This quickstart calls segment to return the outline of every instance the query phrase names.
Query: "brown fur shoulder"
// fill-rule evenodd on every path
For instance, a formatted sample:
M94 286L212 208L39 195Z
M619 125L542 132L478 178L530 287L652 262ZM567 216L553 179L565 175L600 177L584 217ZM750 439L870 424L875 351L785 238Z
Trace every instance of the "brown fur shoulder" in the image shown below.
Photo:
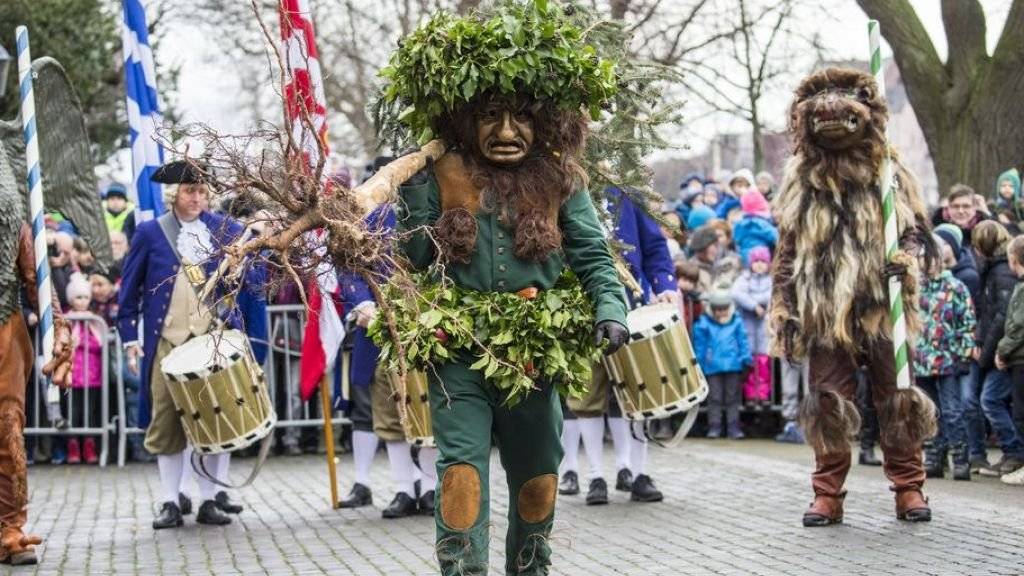
M439 188L441 210L445 211L455 208L464 208L471 214L476 214L480 204L480 189L473 181L472 174L462 156L457 152L449 152L435 163L434 172Z

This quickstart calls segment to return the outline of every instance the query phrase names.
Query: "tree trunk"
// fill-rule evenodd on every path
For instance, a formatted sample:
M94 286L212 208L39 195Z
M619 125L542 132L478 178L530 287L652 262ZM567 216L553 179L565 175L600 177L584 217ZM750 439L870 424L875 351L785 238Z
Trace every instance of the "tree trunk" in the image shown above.
M1024 83L1024 0L1013 0L1001 37L991 57L985 47L985 15L978 0L942 0L942 12L950 56L945 64L940 60L928 35L908 0L858 0L858 4L872 18L879 20L882 34L891 46L911 103L923 132L936 169L940 194L945 195L953 184L964 183L989 198L995 194L995 180L1001 172L1018 164L1024 159L1024 140L1019 134L1024 122L1024 107L1021 103Z

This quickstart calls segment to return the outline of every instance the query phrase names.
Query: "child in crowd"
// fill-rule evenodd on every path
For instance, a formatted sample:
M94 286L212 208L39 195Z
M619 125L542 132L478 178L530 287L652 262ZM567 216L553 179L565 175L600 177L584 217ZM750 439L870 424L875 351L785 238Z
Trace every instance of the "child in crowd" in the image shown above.
M705 185L702 197L702 204L715 212L716 217L718 217L718 208L723 202L723 194L717 185L713 184Z
M774 178L770 172L763 171L756 174L756 186L758 190L768 201L772 200L774 196L775 182Z
M1014 168L1000 174L997 180L996 186L995 209L1002 222L1004 213L1010 222L1017 222L1022 220L1024 209L1021 205L1021 180L1019 172Z
M691 262L675 262L675 274L678 287L682 296L681 304L688 332L692 332L693 321L702 313L702 305L697 288L700 273L700 269Z
M772 293L772 279L770 275L771 254L767 247L759 246L750 250L748 267L737 279L731 291L733 300L740 310L753 358L753 367L744 386L744 396L747 401L759 407L766 407L770 401L772 386L772 366L769 351L767 315Z
M86 275L90 274L95 269L95 257L87 242L82 237L74 237L72 245L71 259L75 268L80 272Z
M922 258L922 275L919 299L919 314L921 321L921 332L917 342L913 365L917 384L930 395L940 409L941 418L938 435L925 443L925 469L928 477L942 478L947 465L947 455L951 448L953 463L953 477L957 480L970 480L970 467L965 424L962 418L962 407L959 375L962 367L971 360L976 324L974 306L967 287L953 275L950 268L958 262L952 248L943 238L936 235L935 239L942 256L941 261L934 263L931 269L924 268L927 262Z
M109 327L115 327L118 309L117 302L117 284L119 272L116 268L105 273L94 271L89 277L92 298L91 311L104 319Z
M679 201L675 207L675 211L683 222L687 220L692 209L703 204L704 181L702 176L698 173L689 173L680 183Z
M1019 280L1015 288L1008 308L1004 335L998 345L995 360L997 368L1009 370L1011 374L1013 419L1019 431L1024 429L1024 288L1024 236L1018 236L1009 244L1008 257L1010 267ZM1024 466L1015 471L1000 476L1002 482L1013 485L1024 486Z
M103 367L102 362L103 343L101 330L92 322L72 320L72 340L73 356L71 405L68 411L75 426L97 426L100 422L100 405ZM70 279L67 290L67 296L69 303L69 313L90 313L92 287L82 274L76 274ZM80 463L84 457L85 463L94 464L99 460L94 437L81 438L73 437L67 441L67 463L72 464Z
M693 328L693 341L695 355L707 379L709 388L707 409L708 427L707 438L720 438L723 434L722 416L724 410L728 437L735 439L744 438L739 419L741 386L744 374L751 366L753 361L746 332L742 321L735 312L730 292L724 290L715 290L708 299L709 310L700 316Z
M736 247L742 260L746 265L750 250L759 246L764 246L773 251L778 241L778 231L773 222L769 204L760 192L752 189L741 198L741 204L743 211L743 216L733 227L733 236Z
M709 222L715 219L716 215L712 209L706 206L698 206L691 210L686 221L686 227L691 233L703 227Z

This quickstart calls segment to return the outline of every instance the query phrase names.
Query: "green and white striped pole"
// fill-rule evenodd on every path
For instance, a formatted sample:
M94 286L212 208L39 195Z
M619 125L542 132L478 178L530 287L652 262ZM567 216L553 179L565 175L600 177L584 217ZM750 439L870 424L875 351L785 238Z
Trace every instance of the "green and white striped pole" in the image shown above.
M902 297L902 284L899 278L891 277L888 286L890 306L890 319L892 327L892 338L894 349L898 389L909 389L911 385L906 323ZM899 247L899 237L895 205L896 201L897 185L893 177L892 165L888 151L888 126L886 133L887 150L880 172L879 188L882 195L882 204L884 224L884 236L887 260L891 259ZM876 81L880 95L884 98L885 82L880 51L880 33L878 21L869 19L868 27L870 54L870 69Z

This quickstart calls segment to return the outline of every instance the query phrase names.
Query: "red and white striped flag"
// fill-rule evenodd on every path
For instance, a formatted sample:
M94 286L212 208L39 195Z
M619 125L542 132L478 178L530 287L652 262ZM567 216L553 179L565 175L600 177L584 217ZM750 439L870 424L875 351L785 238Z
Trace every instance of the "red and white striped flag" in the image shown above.
M285 88L287 111L292 127L292 137L299 147L307 166L314 167L319 157L318 141L327 152L326 104L309 0L280 0L279 8L282 40L288 71L288 82ZM327 367L335 361L344 336L345 331L332 297L338 293L339 288L334 268L324 261L320 252L321 261L317 265L316 276L307 289L309 307L303 341L303 347L300 365L300 390L303 400L312 397Z

